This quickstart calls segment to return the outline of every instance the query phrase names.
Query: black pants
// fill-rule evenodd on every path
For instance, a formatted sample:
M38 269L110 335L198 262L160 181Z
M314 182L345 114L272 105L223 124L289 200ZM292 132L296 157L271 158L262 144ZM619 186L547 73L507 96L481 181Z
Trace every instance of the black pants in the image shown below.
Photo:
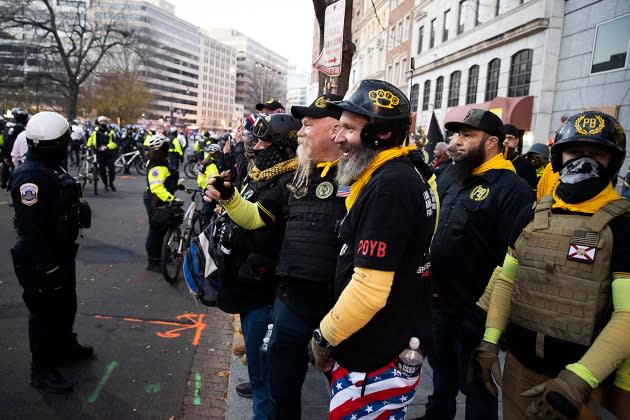
M115 153L108 151L106 152L97 152L97 160L99 167L99 173L102 180L105 186L112 186L115 178L115 167L114 163L116 158Z
M152 195L145 193L143 197L144 204L147 212L149 223L149 229L145 244L145 248L147 253L149 263L159 264L161 258L161 250L164 237L169 227L155 224L151 222L151 218L153 210L151 202Z
M30 349L32 354L32 368L37 369L44 369L53 367L58 359L66 350L76 344L76 337L73 333L73 326L77 310L76 279L74 253L63 258L58 269L54 274L55 282L55 287L48 287L51 276L28 268L15 262L23 259L19 257L14 258L14 262L18 279L23 288L23 300L29 311L29 318L28 325ZM75 252L79 246L75 244Z
M11 157L5 159L8 159L9 163L7 163L4 159L0 159L1 162L0 167L0 184L4 187L2 188L6 188L9 182L10 177L13 166L13 165L11 161Z
M180 163L181 157L178 153L175 153L169 152L168 159L169 157L169 168L173 169L174 170L179 170Z

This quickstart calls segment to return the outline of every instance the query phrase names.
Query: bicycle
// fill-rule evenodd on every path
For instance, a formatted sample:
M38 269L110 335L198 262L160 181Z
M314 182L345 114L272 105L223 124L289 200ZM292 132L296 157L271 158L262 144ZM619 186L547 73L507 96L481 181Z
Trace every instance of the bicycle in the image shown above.
M196 179L198 175L200 170L202 169L202 165L200 160L198 160L196 154L190 155L188 161L184 164L183 169L185 176L190 179Z
M94 189L94 195L98 195L98 184L99 174L98 165L96 157L96 154L92 152L88 149L84 149L84 151L81 155L81 163L78 170L78 179L81 185L82 190L85 190L85 186L88 182L93 185Z
M138 147L134 146L134 150L126 153L121 154L114 162L115 169L115 173L119 174L124 171L125 173L129 173L130 167L133 166L138 175L146 175L147 171L147 163L144 155L142 151Z
M205 217L201 212L201 205L197 203L204 191L198 188L190 189L182 188L186 193L191 194L191 202L185 211L182 224L176 227L168 229L163 241L161 253L161 270L166 281L173 284L179 276L182 266L185 252L192 237L201 233L207 222ZM173 203L170 205L182 205Z

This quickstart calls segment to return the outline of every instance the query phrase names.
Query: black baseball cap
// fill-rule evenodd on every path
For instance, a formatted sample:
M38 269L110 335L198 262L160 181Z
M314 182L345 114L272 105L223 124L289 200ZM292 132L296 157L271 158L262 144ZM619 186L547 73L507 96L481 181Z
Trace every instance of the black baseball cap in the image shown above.
M341 117L342 109L327 102L328 101L341 101L344 97L334 94L323 94L313 101L311 105L307 107L303 106L291 106L291 113L293 117L300 120L304 117L311 117L316 118L331 117L337 119Z
M450 131L459 132L463 126L475 128L483 131L488 134L498 137L502 143L505 138L505 129L502 121L497 115L489 111L478 109L470 109L467 113L462 122L448 122L445 124L445 128Z
M519 137L519 131L517 127L511 124L504 124L504 129L506 133L506 135L511 135L515 137Z
M284 110L284 106L279 102L276 100L272 98L269 99L263 103L258 103L256 106L256 110L260 111L264 108L266 108L270 109L274 111L280 109Z

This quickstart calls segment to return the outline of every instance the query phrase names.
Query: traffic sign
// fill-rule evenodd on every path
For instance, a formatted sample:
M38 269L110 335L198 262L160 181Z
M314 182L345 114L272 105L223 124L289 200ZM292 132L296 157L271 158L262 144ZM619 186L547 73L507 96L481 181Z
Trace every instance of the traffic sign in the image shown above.
M319 71L329 76L334 77L338 76L341 72L343 37L344 27L345 5L346 0L340 0L328 6L325 11L324 41L323 48L317 60L313 63L313 67Z

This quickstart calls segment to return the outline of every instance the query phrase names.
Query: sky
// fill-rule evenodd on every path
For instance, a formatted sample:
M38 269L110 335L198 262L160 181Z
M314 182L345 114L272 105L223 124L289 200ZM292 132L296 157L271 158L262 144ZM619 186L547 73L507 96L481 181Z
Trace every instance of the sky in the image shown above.
M314 16L312 0L269 0L265 1L255 0L169 0L175 7L175 15L197 26L207 29L214 27L222 27L233 28L264 45L273 51L287 58L290 65L296 65L298 69L309 70L311 66L311 53L313 38Z

